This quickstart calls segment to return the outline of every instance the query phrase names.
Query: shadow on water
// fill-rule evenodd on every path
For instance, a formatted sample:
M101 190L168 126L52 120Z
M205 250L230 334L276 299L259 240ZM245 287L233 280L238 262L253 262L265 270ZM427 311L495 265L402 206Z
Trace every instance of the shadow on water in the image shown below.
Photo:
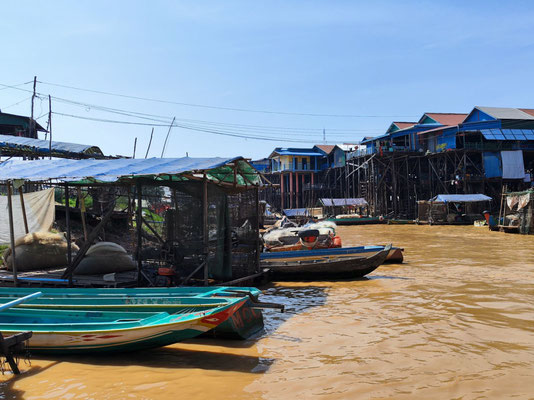
M80 363L95 366L106 366L125 367L133 365L148 368L181 369L192 369L215 370L254 373L264 373L275 360L255 356L243 355L197 349L193 350L177 348L169 346L161 348L128 353L123 353L119 355L76 355L54 356L49 358L43 354L33 358L62 362Z
M13 387L17 381L23 379L30 378L41 373L46 370L58 364L60 361L55 361L46 366L30 366L24 371L19 375L14 375L6 381L0 382L0 400L9 399L24 399L24 391L18 390Z
M295 285L285 286L283 282L276 285L271 285L263 288L262 301L282 304L286 305L284 314L274 310L264 310L264 315L265 329L262 336L272 336L280 326L294 315L304 312L312 308L321 306L326 303L327 293L327 287L316 286L312 285L300 286ZM293 338L285 338L289 340L298 340Z

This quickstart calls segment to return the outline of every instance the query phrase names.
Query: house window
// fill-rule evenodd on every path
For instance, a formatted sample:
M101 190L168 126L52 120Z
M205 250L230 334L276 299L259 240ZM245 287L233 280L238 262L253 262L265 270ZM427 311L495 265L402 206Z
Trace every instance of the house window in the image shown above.
M306 170L308 169L307 166L307 158L303 158L302 161L302 170Z

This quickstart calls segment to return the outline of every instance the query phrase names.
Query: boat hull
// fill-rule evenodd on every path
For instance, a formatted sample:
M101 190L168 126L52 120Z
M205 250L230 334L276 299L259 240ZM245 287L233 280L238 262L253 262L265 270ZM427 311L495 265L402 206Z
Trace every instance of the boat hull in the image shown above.
M360 218L335 218L327 219L327 221L333 222L337 225L361 225L380 224L384 224L387 222L379 217L362 217Z
M285 279L343 279L360 278L372 272L382 264L384 263L391 248L390 244L382 250L368 257L362 256L350 256L328 257L317 256L307 260L279 261L266 261L261 265L270 269L276 278Z
M118 323L103 329L102 323L75 323L64 325L20 323L15 326L7 326L12 324L0 324L0 330L5 336L30 330L34 333L29 340L27 348L32 352L54 354L111 353L142 350L169 345L184 340L196 337L212 329L227 320L244 305L246 299L241 299L228 306L220 307L215 310L200 312L186 318L182 315L172 315L162 316L162 320L148 325L134 326ZM33 311L35 310L21 309L16 312ZM105 312L100 314L114 314Z
M260 255L261 262L266 261L272 261L276 260L283 261L288 261L292 259L299 260L303 260L312 259L320 255L324 257L357 256L361 256L367 254L372 254L384 249L386 246L359 246L357 247L334 248L328 249L317 249L306 251L290 251L274 253L267 252ZM389 252L385 262L394 263L403 263L403 249L396 247L392 247Z

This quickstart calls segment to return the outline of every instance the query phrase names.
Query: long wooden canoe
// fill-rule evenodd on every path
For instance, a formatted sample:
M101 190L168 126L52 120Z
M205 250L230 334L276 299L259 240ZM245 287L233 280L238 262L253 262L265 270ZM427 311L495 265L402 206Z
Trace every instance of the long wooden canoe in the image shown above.
M187 309L175 314L158 313L87 311L42 310L15 308L0 313L0 330L5 336L25 331L32 331L33 335L29 340L28 346L30 351L48 353L82 353L131 351L164 346L197 336L221 324L245 304L246 298L235 298L226 305L208 310L191 312Z
M372 272L386 260L388 254L391 249L391 245L388 245L381 250L369 256L342 256L332 257L317 255L310 257L305 260L289 260L281 261L277 260L269 261L266 260L262 261L262 267L269 268L276 278L287 279L313 279L322 278L326 279L349 278L360 278Z

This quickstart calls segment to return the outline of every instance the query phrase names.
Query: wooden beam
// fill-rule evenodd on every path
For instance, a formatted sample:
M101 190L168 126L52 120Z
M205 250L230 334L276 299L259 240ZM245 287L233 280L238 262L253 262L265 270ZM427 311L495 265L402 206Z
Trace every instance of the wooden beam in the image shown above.
M69 266L71 265L72 261L71 233L70 216L70 200L68 183L66 181L64 185L65 189L65 205L66 227L67 253L67 261ZM69 278L69 287L72 287L72 274L70 274L68 278Z

